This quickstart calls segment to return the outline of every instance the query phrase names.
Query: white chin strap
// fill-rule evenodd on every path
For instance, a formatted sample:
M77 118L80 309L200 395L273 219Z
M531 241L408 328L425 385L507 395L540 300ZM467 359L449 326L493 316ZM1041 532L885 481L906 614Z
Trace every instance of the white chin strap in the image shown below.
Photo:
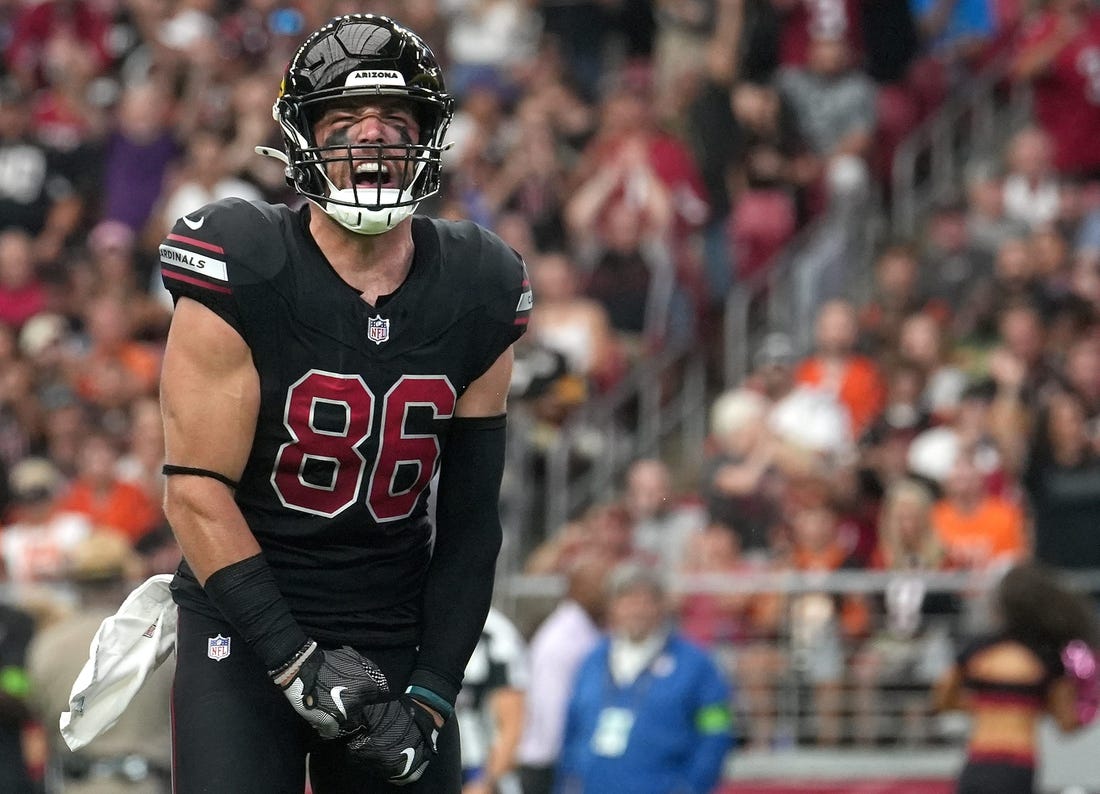
M383 206L378 209L369 209L355 205L356 191L352 188L338 189L326 178L330 188L329 195L330 200L325 202L309 199L338 223L353 232L360 234L374 235L389 231L414 213L420 202L397 206ZM410 199L409 192L392 188L384 188L378 191L369 191L376 194L382 204L402 202ZM256 146L255 151L259 154L280 160L290 170L289 160L284 152L270 147Z
M324 203L316 202L322 210L340 224L351 231L360 234L374 235L388 231L413 214L418 206L418 202L401 206L383 206L378 209L367 209L360 206L353 206L356 198L356 191L349 188L330 191L330 201ZM395 203L409 199L407 192L391 188L384 188L379 191L371 190L372 195L377 195L381 204Z

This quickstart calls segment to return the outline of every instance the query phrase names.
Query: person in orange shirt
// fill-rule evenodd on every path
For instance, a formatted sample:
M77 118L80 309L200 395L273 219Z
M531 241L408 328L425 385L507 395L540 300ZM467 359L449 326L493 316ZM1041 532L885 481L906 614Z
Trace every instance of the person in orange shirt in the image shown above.
M858 438L882 410L886 396L886 387L875 363L869 358L855 352L859 326L856 311L846 300L837 299L826 302L818 312L815 330L815 352L800 363L795 372L796 383L822 388L833 394L848 409L854 437Z
M988 494L985 489L983 474L970 451L962 450L958 455L951 469L942 482L944 496L933 507L932 522L952 564L968 568L983 568L992 564L1018 561L1030 555L1024 512L1019 506L1003 497Z
M160 368L160 356L152 347L134 340L132 336L132 319L128 307L115 296L103 295L92 301L86 309L85 324L89 347L88 353L76 364L73 379L76 390L83 399L100 408L121 408L141 396L154 395L159 382Z
M118 476L116 469L119 458L119 451L112 439L103 433L92 433L84 439L77 460L77 476L58 500L57 510L86 515L93 526L112 529L124 535L132 542L136 542L152 530L162 519L161 511L140 486L121 480Z

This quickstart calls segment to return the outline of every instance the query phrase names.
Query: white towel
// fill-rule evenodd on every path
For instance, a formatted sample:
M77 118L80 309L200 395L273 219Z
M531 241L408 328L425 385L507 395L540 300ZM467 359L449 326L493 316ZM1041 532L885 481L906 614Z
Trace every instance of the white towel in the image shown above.
M116 613L102 622L91 642L88 659L73 685L69 700L69 710L60 715L61 734L71 750L78 750L114 725L151 673L157 669L174 650L178 613L169 590L172 574L160 574L151 577L129 594Z

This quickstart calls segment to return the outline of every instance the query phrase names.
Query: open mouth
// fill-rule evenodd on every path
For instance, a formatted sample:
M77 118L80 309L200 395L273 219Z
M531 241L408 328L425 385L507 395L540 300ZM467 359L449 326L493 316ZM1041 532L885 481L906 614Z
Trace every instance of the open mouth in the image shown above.
M354 176L354 184L357 189L363 189L376 190L397 187L396 179L387 163L376 161L361 162L355 169Z

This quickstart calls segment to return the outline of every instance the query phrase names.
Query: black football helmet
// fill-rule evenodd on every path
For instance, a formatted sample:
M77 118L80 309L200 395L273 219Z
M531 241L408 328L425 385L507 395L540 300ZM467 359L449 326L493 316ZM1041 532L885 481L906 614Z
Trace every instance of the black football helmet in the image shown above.
M446 93L442 73L434 54L419 36L388 17L369 14L351 14L332 19L305 40L288 65L272 112L283 133L285 153L265 147L256 147L259 152L285 161L287 182L346 228L358 233L377 234L391 229L414 212L419 202L439 190L443 140L454 111L454 98ZM318 146L312 131L326 103L352 96L396 96L409 100L420 127L419 140L396 144L344 142L338 145ZM370 175L361 180L353 177L351 188L338 188L330 179L325 166L335 161L345 161L352 174ZM382 186L389 172L404 174L401 184Z

